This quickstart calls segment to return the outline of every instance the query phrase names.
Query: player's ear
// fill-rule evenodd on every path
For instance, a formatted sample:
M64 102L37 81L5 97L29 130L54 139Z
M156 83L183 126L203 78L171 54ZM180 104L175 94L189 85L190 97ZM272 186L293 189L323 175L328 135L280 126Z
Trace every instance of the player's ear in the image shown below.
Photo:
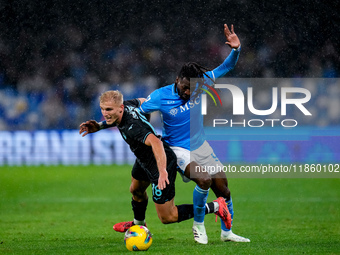
M121 114L124 110L124 105L122 103L120 106L120 112Z

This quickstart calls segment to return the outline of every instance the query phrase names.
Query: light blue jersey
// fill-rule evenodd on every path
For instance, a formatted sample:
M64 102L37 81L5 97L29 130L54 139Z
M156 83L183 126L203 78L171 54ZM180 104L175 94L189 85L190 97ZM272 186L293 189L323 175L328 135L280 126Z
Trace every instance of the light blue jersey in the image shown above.
M192 151L200 147L205 140L205 136L203 124L203 115L201 114L200 97L198 97L193 100L185 100L181 99L177 92L175 84L171 84L156 90L150 94L145 102L140 106L140 110L145 113L150 113L154 111L160 111L162 115L163 125L162 135L164 140L171 146L181 147ZM240 46L238 50L233 50L220 66L211 71L206 72L206 75L215 81L216 79L224 76L228 72L234 68L238 59L240 51ZM190 115L195 118L195 124L190 126Z

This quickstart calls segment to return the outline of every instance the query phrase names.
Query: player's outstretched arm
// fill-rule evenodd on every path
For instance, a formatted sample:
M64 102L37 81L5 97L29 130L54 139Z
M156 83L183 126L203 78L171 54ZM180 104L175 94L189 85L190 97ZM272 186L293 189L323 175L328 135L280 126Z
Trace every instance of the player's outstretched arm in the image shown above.
M236 64L237 63L240 52L240 48L241 44L239 39L237 35L235 34L233 25L231 25L231 32L229 29L227 25L228 24L224 24L224 33L227 41L224 43L228 45L233 49L228 56L223 62L222 64L211 71L209 71L205 74L210 77L218 78L222 77L231 70L233 69Z
M224 24L224 33L227 41L224 43L227 44L232 48L233 48L237 49L241 44L239 39L237 35L235 34L233 24L231 26L231 32L229 29L227 25L228 24Z
M166 184L169 184L168 175L166 168L167 163L166 160L167 160L162 141L159 139L153 134L149 134L146 139L145 142L146 145L151 146L156 160L159 173L158 185L158 189L163 190L166 186Z
M94 120L90 120L85 122L84 122L80 124L79 134L82 134L82 137L86 136L87 134L96 132L100 130L100 126L98 122Z

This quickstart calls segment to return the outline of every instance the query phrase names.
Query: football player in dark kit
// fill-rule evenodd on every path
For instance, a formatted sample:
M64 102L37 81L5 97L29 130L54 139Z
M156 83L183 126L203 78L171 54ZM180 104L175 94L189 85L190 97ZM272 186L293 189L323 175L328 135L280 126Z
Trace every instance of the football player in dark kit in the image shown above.
M104 128L116 126L120 132L123 138L129 145L131 150L136 155L136 161L133 167L132 174L132 180L130 190L138 190L139 194L132 193L132 207L134 215L134 224L145 225L145 213L147 205L148 197L146 190L149 185L152 184L152 194L158 216L162 223L166 224L170 223L179 222L192 218L194 216L192 204L174 205L175 190L175 182L177 170L177 159L175 154L166 143L162 141L146 118L138 108L144 99L135 99L127 101L123 101L123 95L117 90L115 91L106 91L100 97L100 107L105 121L99 123L93 120L83 122L80 126L79 133L84 136L90 133L96 132ZM220 217L226 224L231 225L231 219L224 199L220 198L207 204L207 208L206 213L214 213ZM133 188L136 186L140 187L137 189Z

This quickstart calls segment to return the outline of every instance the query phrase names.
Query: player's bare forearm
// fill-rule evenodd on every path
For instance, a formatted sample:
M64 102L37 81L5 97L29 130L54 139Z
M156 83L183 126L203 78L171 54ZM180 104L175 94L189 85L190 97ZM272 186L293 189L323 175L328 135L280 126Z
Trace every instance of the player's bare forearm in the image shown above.
M167 160L162 141L152 134L149 134L145 142L146 145L151 146L156 160L159 173L158 187L161 191L162 190L166 187L166 184L169 184L168 175L166 168Z

